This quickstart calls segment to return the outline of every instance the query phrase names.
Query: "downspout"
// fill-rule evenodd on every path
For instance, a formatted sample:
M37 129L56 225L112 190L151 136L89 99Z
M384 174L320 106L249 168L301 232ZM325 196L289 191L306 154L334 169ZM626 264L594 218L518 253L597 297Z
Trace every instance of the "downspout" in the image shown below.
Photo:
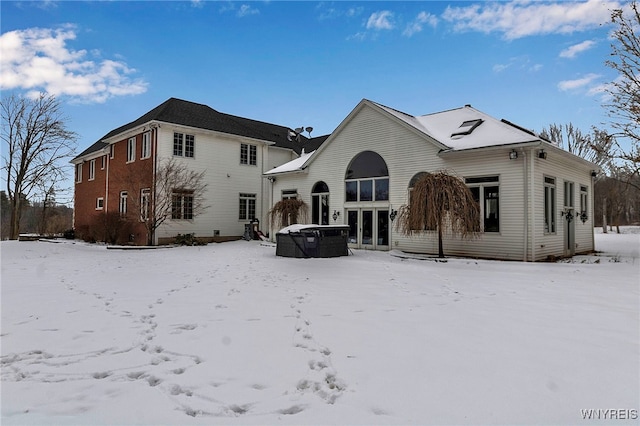
M263 179L261 178L260 201L260 217L261 221L264 221L266 216L265 208L264 195L265 184ZM261 171L261 177L262 177L265 172L265 162L268 161L268 146L265 144L263 144L262 147Z
M109 189L109 175L111 154L111 145L109 145L109 149L106 155L107 159L106 164L106 176L105 183L104 212L107 213L108 211Z
M594 227L595 221L595 205L594 207L595 196L594 192L595 178L596 177L594 171L591 174L591 186L589 196L590 206L590 210L589 214L591 219L591 232L592 250L595 252L596 249L595 244Z
M152 179L152 191L153 197L149 207L151 211L148 213L153 223L151 240L153 245L157 245L157 240L155 222L155 217L156 201L157 197L156 190L157 184L156 186L157 163L158 156L157 141L157 125L152 128L152 148L153 156Z
M529 225L529 213L530 197L528 185L528 170L526 150L524 149L522 150L523 160L523 181L525 198L524 213L524 226L523 259L524 262L527 262L528 258L528 247Z
M534 163L535 156L530 154L529 159L530 164L529 171L529 197L531 197L530 210L530 221L531 226L530 239L531 242L530 259L534 263L536 256L536 219L535 210L536 212L535 199L534 169L535 161Z

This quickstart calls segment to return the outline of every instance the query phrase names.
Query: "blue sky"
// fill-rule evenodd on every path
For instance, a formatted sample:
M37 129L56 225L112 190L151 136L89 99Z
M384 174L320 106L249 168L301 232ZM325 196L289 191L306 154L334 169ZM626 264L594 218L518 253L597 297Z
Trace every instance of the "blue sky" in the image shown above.
M416 116L470 104L486 113L538 131L552 123L572 123L584 131L606 122L604 87L617 76L603 63L610 57L610 10L622 6L617 0L547 2L377 1L294 2L286 1L240 2L213 1L1 2L0 87L4 96L9 93L25 94L47 91L56 94L63 101L70 128L79 134L78 153L114 128L131 121L172 96L205 104L222 112L293 127L313 126L312 137L332 132L363 97Z

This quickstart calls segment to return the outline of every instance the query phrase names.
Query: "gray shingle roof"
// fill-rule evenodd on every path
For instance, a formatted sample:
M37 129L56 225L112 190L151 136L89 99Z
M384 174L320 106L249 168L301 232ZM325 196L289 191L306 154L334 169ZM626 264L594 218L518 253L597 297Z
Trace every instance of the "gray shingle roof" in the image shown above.
M77 156L79 158L103 148L107 145L103 140L122 133L151 121L156 121L181 125L231 134L272 142L279 147L290 149L299 154L303 148L308 152L316 149L327 139L329 135L322 136L309 139L301 135L301 142L292 141L288 140L287 135L291 129L287 127L236 116L219 112L206 105L196 103L175 98L171 98L160 105L133 121L111 131Z

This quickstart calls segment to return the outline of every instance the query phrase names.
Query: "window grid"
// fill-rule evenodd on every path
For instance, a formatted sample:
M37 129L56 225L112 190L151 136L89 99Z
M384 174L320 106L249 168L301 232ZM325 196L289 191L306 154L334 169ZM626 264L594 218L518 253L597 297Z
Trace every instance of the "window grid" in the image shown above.
M544 177L544 226L544 233L556 233L556 191L555 178L549 177Z
M76 183L78 183L82 182L82 164L77 164L76 167L76 180L75 178Z
M475 177L465 178L465 182L468 186L475 200L478 204L480 208L481 224L481 231L486 232L500 232L499 207L499 176L487 176L483 177Z
M241 144L240 157L240 164L257 165L257 146L248 144Z
M127 150L127 163L135 161L135 157L136 141L135 137L128 139Z
M241 193L239 200L239 220L250 220L255 218L256 206L256 195L254 194Z
M150 188L146 188L141 190L141 194L140 199L141 200L140 205L141 210L140 213L140 217L143 222L149 219L149 215L150 199L151 192Z
M347 202L385 201L388 201L389 197L389 178L378 178L376 179L365 179L349 180L345 181L345 194Z
M119 212L121 216L122 216L126 215L127 211L127 201L128 195L127 191L121 191L120 193L119 208Z
M581 185L580 190L580 209L581 215L585 216L586 218L588 207L588 188L585 186Z
M173 151L173 155L176 156L182 156L183 154L183 134L179 133L174 133Z
M194 200L193 193L189 192L184 192L180 193L172 193L172 219L181 220L192 220L194 216L193 210Z
M145 159L150 157L151 155L151 132L145 132L143 135L142 142L142 146L141 159Z
M185 149L184 156L187 157L192 158L194 157L195 147L195 139L194 135L187 135L189 134L185 135Z

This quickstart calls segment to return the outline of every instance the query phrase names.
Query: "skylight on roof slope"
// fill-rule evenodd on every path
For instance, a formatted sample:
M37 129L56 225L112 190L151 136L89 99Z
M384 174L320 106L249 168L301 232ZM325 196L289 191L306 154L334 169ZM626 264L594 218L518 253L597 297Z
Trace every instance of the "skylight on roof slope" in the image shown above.
M473 120L468 120L463 122L458 129L451 134L451 137L459 137L471 134L477 127L483 123L483 119L475 119Z

